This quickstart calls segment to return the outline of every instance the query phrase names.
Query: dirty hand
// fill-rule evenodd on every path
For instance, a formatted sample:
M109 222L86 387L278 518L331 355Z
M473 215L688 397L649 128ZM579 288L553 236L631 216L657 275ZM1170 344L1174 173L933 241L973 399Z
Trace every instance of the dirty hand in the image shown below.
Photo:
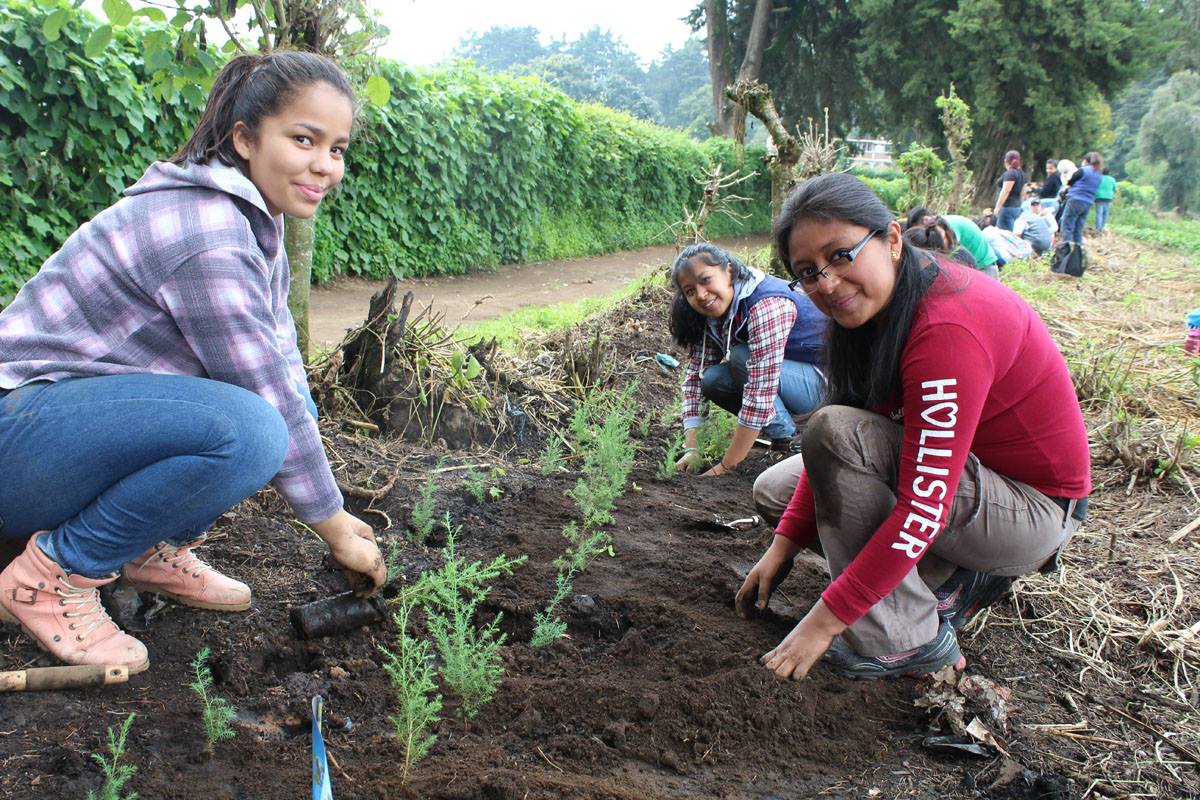
M312 527L329 546L331 557L343 570L356 594L360 596L369 596L382 587L386 580L386 569L382 555L376 543L372 529L369 525L342 509L332 517Z
M828 649L834 636L840 634L847 626L834 616L821 599L778 646L761 657L761 662L782 678L800 680L807 676L812 667Z
M766 609L770 596L791 571L795 556L801 548L787 537L776 535L771 545L765 553L747 575L735 598L735 607L740 616L747 619Z
M682 472L693 473L699 470L702 463L700 455L697 450L691 450L686 452L680 457L676 463L676 469Z

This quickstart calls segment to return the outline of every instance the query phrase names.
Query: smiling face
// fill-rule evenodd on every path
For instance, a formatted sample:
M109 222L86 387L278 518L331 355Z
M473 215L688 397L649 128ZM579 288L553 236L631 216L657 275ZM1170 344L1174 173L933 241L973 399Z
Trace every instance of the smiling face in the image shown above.
M715 266L707 264L699 257L693 257L683 269L678 272L676 279L679 289L690 306L698 313L705 317L720 318L727 312L732 303L734 295L731 265Z
M901 251L901 233L898 223L892 222L882 236L872 237L840 276L821 277L809 297L820 311L845 328L856 328L872 320L889 305L894 292ZM850 222L809 218L796 223L788 238L789 269L793 275L799 275L803 269L822 269L834 259L837 252L851 250L870 230Z
M299 218L312 217L326 193L340 182L344 173L343 156L348 145L353 118L353 108L350 99L330 84L321 82L300 89L290 103L277 113L262 119L256 132L251 132L243 122L236 122L233 134L234 148L247 163L248 177L260 191L272 216L282 213Z

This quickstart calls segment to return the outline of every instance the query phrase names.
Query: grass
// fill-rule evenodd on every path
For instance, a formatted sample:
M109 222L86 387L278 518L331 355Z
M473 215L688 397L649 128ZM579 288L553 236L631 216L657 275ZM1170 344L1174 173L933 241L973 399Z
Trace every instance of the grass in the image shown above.
M660 272L654 271L637 279L618 289L600 297L590 297L572 301L566 301L548 306L523 308L498 319L464 325L458 331L459 336L471 340L483 340L495 338L503 348L518 351L522 343L528 339L530 333L543 333L570 328L591 317L606 313L653 282L662 280Z
M1160 246L1193 256L1200 256L1200 220L1182 218L1172 215L1157 215L1143 208L1127 206L1123 207L1114 207L1109 226L1123 236L1143 242Z

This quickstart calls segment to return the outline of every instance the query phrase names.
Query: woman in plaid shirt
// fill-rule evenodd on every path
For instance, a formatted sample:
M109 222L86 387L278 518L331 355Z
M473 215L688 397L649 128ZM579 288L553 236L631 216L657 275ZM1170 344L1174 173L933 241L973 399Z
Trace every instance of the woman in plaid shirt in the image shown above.
M302 522L313 528L362 594L381 586L386 572L370 526L347 513L323 449L288 307L289 267L282 243L284 214L307 219L341 178L354 115L353 89L335 64L312 53L282 52L235 57L219 72L197 130L172 161L154 163L125 197L80 227L25 286L0 320L0 536L29 537L23 553L0 573L0 619L18 623L38 644L68 664L123 664L136 673L150 665L145 645L117 628L100 603L98 589L123 573L134 586L195 607L221 611L245 611L251 604L250 589L200 560L192 550L218 516L271 481Z
M671 330L676 342L690 351L682 389L682 410L686 449L676 466L690 472L701 466L696 439L703 419L703 399L711 400L739 417L735 433L722 459L704 474L711 477L736 469L762 431L778 447L790 448L797 429L791 415L809 413L820 404L825 382L820 369L827 320L802 293L794 292L787 282L749 267L716 246L704 242L682 250L670 272L678 291L672 306Z

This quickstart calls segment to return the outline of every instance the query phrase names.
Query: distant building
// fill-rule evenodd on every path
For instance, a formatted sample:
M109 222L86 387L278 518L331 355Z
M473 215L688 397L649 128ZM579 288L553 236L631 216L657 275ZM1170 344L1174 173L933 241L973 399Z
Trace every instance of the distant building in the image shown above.
M858 166L880 168L892 167L895 163L892 154L892 142L884 139L852 138L848 138L844 140L850 151L848 161L851 166Z

